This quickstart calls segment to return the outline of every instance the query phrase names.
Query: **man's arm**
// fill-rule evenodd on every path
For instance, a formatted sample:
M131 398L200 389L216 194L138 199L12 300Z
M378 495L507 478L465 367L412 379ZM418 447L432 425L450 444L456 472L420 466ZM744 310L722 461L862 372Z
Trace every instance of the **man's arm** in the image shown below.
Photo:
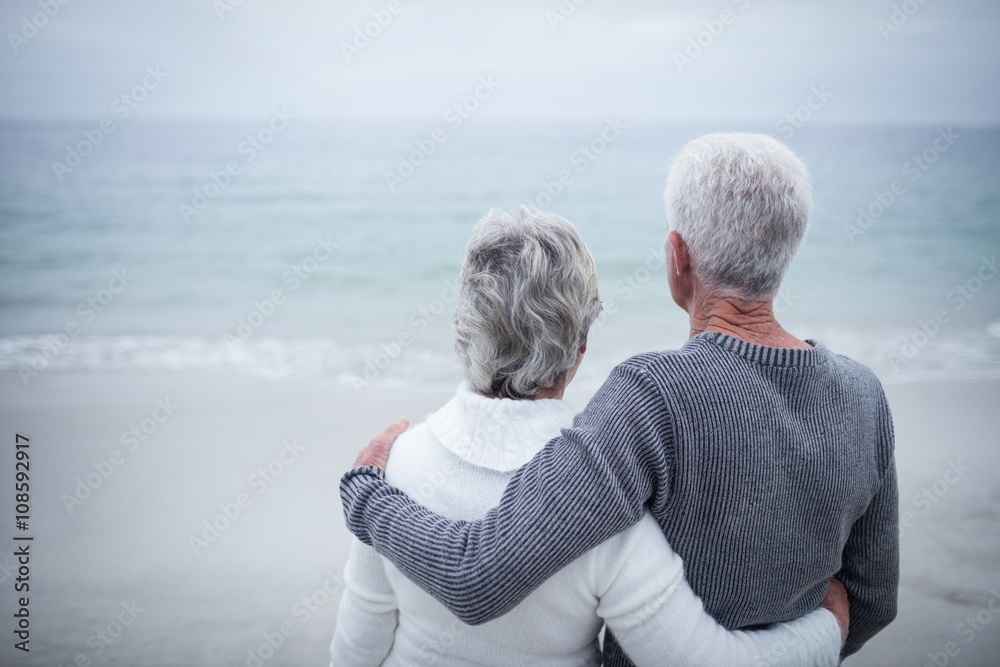
M347 526L362 541L369 544L467 624L480 624L503 615L558 570L593 547L638 521L649 498L664 499L669 486L668 450L672 445L672 431L663 397L642 369L622 364L613 373L569 429L550 443L512 478L498 506L475 522L453 521L432 513L386 483L382 471L372 466L356 468L346 474L340 486Z
M338 612L336 629L331 645L331 666L350 665L357 667L381 665L389 653L394 642L395 632L398 622L398 603L395 593L387 579L383 563L375 551L356 539L352 539L351 551L344 571L345 588Z
M890 623L896 617L899 575L899 551L898 492L895 461L893 425L887 402L880 389L879 393L878 426L880 434L880 454L888 460L880 486L865 513L853 526L844 549L841 571L836 575L846 587L851 603L851 628L843 653L844 658L858 651L867 641Z

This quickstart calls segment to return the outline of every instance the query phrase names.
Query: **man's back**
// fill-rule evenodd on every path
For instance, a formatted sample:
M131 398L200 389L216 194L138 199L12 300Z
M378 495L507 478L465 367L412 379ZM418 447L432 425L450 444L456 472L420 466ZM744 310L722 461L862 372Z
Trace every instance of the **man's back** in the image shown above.
M896 498L892 429L879 382L868 369L819 345L811 349L779 349L759 346L721 334L709 333L694 338L681 350L640 355L624 363L644 373L660 391L673 428L672 442L668 443L669 491L654 499L650 509L686 565L687 577L714 617L729 628L745 628L792 619L815 607L823 599L827 578L846 568L860 568L868 598L877 591L880 603L852 612L852 637L844 652L868 638L868 626L883 627L894 617L898 560L896 554ZM606 665L627 664L612 638L605 646ZM854 562L859 551L874 550L890 550L878 559ZM878 516L858 523L870 507Z

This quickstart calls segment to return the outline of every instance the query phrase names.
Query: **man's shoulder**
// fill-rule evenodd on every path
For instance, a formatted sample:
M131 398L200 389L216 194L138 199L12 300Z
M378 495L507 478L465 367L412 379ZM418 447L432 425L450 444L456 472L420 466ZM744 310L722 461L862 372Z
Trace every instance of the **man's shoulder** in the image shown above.
M864 395L875 397L880 397L884 395L882 383L875 371L865 364L845 355L831 351L830 356L832 365L836 367L837 374L841 377L843 382L851 384Z
M620 363L615 369L620 372L645 376L658 385L673 381L683 382L699 372L710 368L717 364L717 351L714 347L696 339L688 340L681 348L656 350L636 354Z
M648 373L662 372L665 368L673 365L698 364L703 357L697 345L689 344L680 348L674 349L666 349L643 352L632 356L620 363L617 367L635 372Z
M834 352L832 352L831 357L838 366L856 377L860 380L868 383L881 384L875 372L870 367L863 363L846 355Z

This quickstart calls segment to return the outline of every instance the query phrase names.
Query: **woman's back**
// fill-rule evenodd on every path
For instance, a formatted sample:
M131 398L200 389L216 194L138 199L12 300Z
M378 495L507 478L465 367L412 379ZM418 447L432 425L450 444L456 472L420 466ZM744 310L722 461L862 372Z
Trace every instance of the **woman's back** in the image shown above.
M456 519L476 520L496 505L512 475L564 427L570 426L575 410L558 400L504 400L481 397L464 387L449 404L403 436L393 450L386 472L388 481L434 511ZM397 635L385 665L427 664L434 655L436 665L493 664L598 665L601 657L596 638L602 624L596 610L593 550L557 573L510 613L482 626L467 626L385 560L385 574L397 597L399 613Z

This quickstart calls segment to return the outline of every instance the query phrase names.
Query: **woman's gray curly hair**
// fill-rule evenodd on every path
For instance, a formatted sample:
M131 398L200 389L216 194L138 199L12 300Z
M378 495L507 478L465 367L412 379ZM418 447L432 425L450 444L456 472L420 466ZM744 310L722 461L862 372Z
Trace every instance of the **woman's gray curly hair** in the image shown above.
M516 399L528 398L555 384L559 376L574 365L580 346L586 341L589 330L601 311L596 267L591 253L572 224L558 215L523 206L512 212L493 209L477 223L469 243L460 278L459 296L453 324L458 357L473 388L484 395Z

